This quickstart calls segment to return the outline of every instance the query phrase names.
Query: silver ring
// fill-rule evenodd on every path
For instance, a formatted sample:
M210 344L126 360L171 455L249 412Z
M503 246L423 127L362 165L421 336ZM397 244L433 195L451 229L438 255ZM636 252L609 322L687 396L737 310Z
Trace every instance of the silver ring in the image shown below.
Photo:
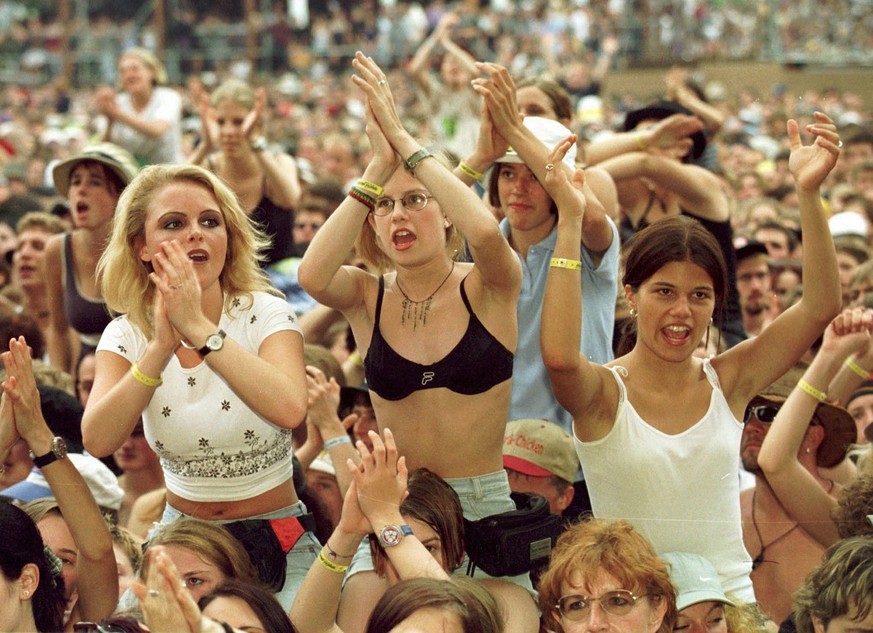
M554 168L554 167L553 163L547 163L545 166L545 170L548 172L552 171Z
M839 140L837 144L838 149L843 147L843 141L841 140Z
M382 86L382 85L386 84L386 82L383 78L383 80L378 81L378 85Z
M148 592L148 596L152 597L156 597L160 595L159 591L155 589L149 589Z

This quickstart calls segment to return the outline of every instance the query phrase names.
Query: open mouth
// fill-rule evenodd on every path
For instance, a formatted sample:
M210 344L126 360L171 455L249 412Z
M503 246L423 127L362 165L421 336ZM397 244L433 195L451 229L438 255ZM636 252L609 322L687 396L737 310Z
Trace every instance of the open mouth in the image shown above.
M188 258L196 264L199 263L205 263L208 259L208 255L205 251L199 250L188 252Z
M687 326L675 325L665 326L662 331L665 338L671 345L682 345L687 342L691 333L691 329Z
M405 229L402 229L395 232L392 236L392 241L396 248L404 250L410 247L416 239L415 234Z

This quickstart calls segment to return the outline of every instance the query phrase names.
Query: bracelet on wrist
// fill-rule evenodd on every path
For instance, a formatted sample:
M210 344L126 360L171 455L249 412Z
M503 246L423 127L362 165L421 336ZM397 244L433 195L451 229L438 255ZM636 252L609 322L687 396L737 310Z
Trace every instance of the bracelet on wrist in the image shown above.
M371 213L375 208L375 199L366 192L354 185L349 192L348 196L364 205Z
M324 450L328 451L331 449L344 444L352 444L351 438L347 435L344 435L336 437L324 441L323 446Z
M358 179L356 187L376 197L381 197L384 193L384 188L377 184L367 180L363 179Z
M463 160L461 160L458 165L458 167L463 173L471 178L476 181L481 181L484 175L483 172L480 172L473 169Z
M582 264L581 260L575 260L557 257L553 257L550 261L550 267L555 268L559 268L573 270L582 270Z
M137 363L133 363L130 368L130 372L135 379L142 384L148 387L153 388L160 386L163 383L162 378L153 378L146 375L139 369Z
M347 565L340 565L335 563L331 561L324 555L323 549L319 551L317 558L320 564L328 570L332 572L340 574L344 574L348 570L349 566Z
M796 385L803 391L820 402L825 402L828 400L827 395L825 392L819 390L808 383L808 382L801 378Z
M346 558L350 559L354 557L355 553L347 555L338 553L330 547L329 543L325 543L324 548L328 549L328 556L333 559L340 558Z
M865 369L858 364L852 357L849 357L845 360L844 365L861 378L865 379L869 377L871 372Z

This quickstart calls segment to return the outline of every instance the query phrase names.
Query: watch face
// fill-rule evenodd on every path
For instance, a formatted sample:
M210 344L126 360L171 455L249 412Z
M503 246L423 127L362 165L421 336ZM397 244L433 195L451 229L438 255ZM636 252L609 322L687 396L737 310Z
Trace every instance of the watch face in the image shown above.
M206 341L206 347L212 351L216 351L222 349L224 340L222 336L218 334L213 334L208 337Z
M67 454L67 447L66 443L64 439L60 437L54 437L52 445L52 451L59 459L63 459Z
M404 535L397 526L390 525L384 527L381 531L379 537L383 546L387 547L391 547L398 544Z

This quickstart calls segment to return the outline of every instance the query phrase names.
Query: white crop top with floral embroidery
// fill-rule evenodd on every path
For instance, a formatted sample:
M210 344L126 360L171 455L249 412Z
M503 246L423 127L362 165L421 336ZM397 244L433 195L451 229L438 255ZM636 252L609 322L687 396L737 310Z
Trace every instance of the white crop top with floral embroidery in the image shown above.
M192 368L183 368L174 355L162 374L163 384L157 388L143 415L145 437L160 458L168 490L190 501L235 501L253 497L276 487L292 475L291 431L277 427L252 411L205 361ZM292 308L282 299L263 292L255 292L251 302L242 296L233 300L230 314L223 312L219 325L229 338L255 354L268 335L284 330L301 331ZM119 354L133 364L144 352L147 342L142 333L122 315L110 323L102 335L98 349Z

